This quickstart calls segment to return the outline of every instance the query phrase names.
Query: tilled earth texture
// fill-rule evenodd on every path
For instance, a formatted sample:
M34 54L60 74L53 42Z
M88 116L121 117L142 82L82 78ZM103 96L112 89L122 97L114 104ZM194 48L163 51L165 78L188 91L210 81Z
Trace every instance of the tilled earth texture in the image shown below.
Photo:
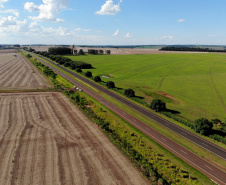
M49 83L48 82L34 67L26 58L18 53L13 53L13 50L9 50L7 54L7 50L3 50L0 54L0 90L4 90L25 89L42 89L50 87Z
M80 111L63 95L59 93L48 92L46 93L0 93L0 184L5 185L9 184L22 185L56 185L60 184L77 185L89 184L98 185L98 184L105 185L136 185L149 184L146 180L133 166L125 156L114 146L94 123L93 123Z

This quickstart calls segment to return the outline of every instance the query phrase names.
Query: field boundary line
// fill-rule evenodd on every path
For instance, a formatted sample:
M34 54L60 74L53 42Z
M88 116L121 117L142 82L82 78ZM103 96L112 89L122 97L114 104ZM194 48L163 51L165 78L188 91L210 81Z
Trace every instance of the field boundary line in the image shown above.
M226 111L226 105L224 103L223 99L220 94L214 82L212 70L215 66L216 65L220 62L215 62L209 69L209 73L211 85L213 89L215 92L215 93L217 96L219 102L223 108L224 110L225 113Z

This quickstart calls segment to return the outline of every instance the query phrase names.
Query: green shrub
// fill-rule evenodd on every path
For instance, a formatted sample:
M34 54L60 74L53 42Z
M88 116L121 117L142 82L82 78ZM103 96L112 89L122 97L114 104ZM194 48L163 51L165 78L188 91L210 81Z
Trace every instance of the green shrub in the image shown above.
M79 73L83 72L82 71L81 67L80 69L79 67L76 71Z
M157 99L155 99L151 102L150 107L150 108L156 111L156 112L160 112L166 110L166 103L161 100Z
M86 77L92 77L92 73L89 71L88 70L85 74Z
M194 126L194 130L199 133L203 135L207 135L211 134L213 125L212 122L211 123L208 119L204 118L200 118L196 120L195 119Z
M133 89L126 89L125 88L124 93L127 97L134 97L135 95L135 93Z
M94 79L95 82L101 82L101 80L100 76L95 76Z
M108 81L106 84L107 88L111 89L116 87L115 86L115 85L113 81Z

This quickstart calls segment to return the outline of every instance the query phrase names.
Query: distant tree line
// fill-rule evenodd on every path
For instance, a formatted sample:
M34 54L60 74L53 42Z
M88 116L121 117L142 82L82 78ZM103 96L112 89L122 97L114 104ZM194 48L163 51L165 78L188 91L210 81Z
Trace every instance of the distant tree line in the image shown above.
M101 55L104 54L104 52L103 50L99 50L89 49L88 52L88 54L96 55L101 54ZM110 55L111 53L111 51L110 50L106 50L105 52L106 54Z
M60 56L51 55L48 57L47 55L47 57L61 65L65 65L63 66L68 67L72 69L73 70L77 68L84 69L91 69L92 67L92 65L82 61L74 61L69 58Z
M159 50L164 51L185 51L200 52L226 52L226 50L218 50L210 48L206 48L192 47L172 47L166 46L168 47L163 47Z
M72 50L70 48L64 47L53 47L48 49L48 53L51 55L67 55L72 54Z
M48 58L58 63L59 64L64 66L67 67L71 68L72 70L79 69L91 69L92 67L92 65L82 61L74 61L67 57L65 57L57 55L51 55L49 52L45 51L36 51L32 49L32 52L43 56ZM28 51L30 50L29 48Z
M49 55L69 55L74 54L81 55L85 55L85 53L82 48L78 51L73 48L72 49L67 47L52 47L48 49L48 53L46 50L45 52ZM96 55L101 54L101 55L104 54L104 51L103 50L99 50L89 49L88 52L88 54ZM35 50L33 48L23 47L24 50L31 52L35 52ZM111 51L110 50L106 50L105 53L105 54L111 55ZM41 51L36 51L39 52Z

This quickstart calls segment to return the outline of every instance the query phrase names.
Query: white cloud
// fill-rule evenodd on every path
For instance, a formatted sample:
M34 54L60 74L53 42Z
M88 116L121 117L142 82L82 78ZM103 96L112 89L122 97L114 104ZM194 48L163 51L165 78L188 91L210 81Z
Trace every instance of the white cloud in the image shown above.
M14 15L17 17L21 16L20 15L20 13L18 12L14 12Z
M168 39L172 40L173 38L173 36L172 35L169 35L161 37L161 39Z
M8 10L4 10L0 11L1 14L13 14L17 17L21 16L19 15L21 14L17 11L19 10L11 9L6 9Z
M133 36L129 33L127 33L125 37L129 37L128 38Z
M17 11L18 10L12 9L9 9L5 10L1 10L0 13L4 14L13 13Z
M209 35L209 37L216 37L216 35Z
M6 27L10 25L16 25L17 21L16 22L16 17L10 16L6 17L0 17L0 27Z
M26 32L28 29L28 24L27 20L21 21L16 20L16 17L8 16L9 17L0 18L0 32L2 33L6 33L7 35L12 33L21 32Z
M114 32L113 36L117 36L119 33L119 29L117 29L115 33Z
M8 1L9 0L0 0L0 7L4 8L2 7L5 7L2 5Z
M173 39L173 36L172 35L169 35L161 37L161 39Z
M41 37L49 37L47 36L56 37L72 37L76 35L76 32L72 30L71 32L69 29L61 27L57 28L48 27L44 27L40 25L36 22L32 22L29 26L29 28L27 32L27 35L29 35L37 34Z
M88 32L92 30L88 29L76 28L75 31L81 31Z
M29 26L29 30L32 32L39 32L39 34L42 30L41 24L40 26L37 22L32 22Z
M30 16L29 18L35 21L48 21L63 22L64 20L57 18L56 17L57 13L58 15L62 9L66 9L69 3L69 0L43 0L43 4L42 4L39 6L36 5L32 2L27 2L24 6L24 8L30 12L39 12L39 14L37 17L33 16Z
M105 4L103 5L102 6L100 11L96 11L96 14L103 15L115 15L115 14L120 12L121 11L120 4L122 1L123 0L120 0L120 3L116 5L113 4L113 0L107 0Z
M40 11L39 7L32 2L27 2L26 4L25 2L24 8L30 12L36 12Z
M180 23L181 22L185 22L185 19L179 19L176 21Z

